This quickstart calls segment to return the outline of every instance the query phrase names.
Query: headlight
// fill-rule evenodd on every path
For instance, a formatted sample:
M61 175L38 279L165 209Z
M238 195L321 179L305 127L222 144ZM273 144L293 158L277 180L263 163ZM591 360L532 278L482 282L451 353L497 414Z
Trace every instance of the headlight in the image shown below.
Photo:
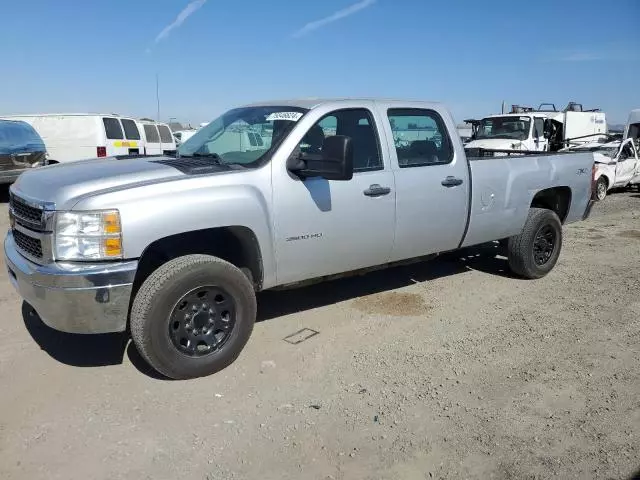
M123 258L120 216L118 210L57 212L55 218L55 259L60 260L102 260Z

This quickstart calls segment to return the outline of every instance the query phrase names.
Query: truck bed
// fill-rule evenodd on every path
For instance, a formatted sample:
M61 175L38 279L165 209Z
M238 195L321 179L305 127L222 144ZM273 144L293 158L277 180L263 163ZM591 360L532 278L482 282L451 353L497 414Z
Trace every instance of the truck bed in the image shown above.
M521 231L534 198L539 192L552 189L561 189L569 195L569 203L567 211L561 220L564 224L581 220L591 197L591 181L586 181L585 177L591 178L594 158L592 153L556 153L515 156L483 157L468 157L470 176L472 184L467 232L461 246L465 247L515 235Z

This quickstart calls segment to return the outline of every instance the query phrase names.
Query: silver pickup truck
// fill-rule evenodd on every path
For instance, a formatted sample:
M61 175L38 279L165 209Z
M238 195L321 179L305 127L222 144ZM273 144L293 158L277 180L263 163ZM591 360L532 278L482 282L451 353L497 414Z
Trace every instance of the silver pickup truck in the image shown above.
M497 240L505 243L512 272L526 278L541 278L555 266L562 244L562 225L587 218L592 203L593 153L467 158L451 116L441 104L403 101L341 99L269 102L233 109L217 118L180 146L176 157L111 158L51 166L24 173L10 189L11 228L4 245L8 275L22 297L33 306L47 326L66 332L91 333L129 331L141 355L161 374L177 379L208 375L232 363L248 341L256 317L256 291L303 283Z

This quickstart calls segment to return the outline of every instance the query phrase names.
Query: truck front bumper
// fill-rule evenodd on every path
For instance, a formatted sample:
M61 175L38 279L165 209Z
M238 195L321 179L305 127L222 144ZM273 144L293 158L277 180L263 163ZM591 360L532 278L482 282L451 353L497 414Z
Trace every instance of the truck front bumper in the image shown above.
M133 283L138 264L137 261L90 263L70 262L38 265L26 259L17 251L11 231L4 241L5 260L10 281L24 300L32 306L46 325L57 330L70 333L101 333L120 332L126 329L129 306Z

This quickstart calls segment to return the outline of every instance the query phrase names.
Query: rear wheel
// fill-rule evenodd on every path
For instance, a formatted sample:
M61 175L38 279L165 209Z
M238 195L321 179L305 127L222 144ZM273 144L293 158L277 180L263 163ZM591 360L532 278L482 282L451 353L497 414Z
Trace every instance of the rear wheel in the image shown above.
M169 261L154 272L143 283L134 300L131 313L131 335L140 354L155 370L172 379L185 379L209 375L223 369L234 361L244 347L252 331L256 314L256 301L253 286L245 274L233 265L216 257L204 255L189 255Z
M557 262L562 245L562 226L559 218L555 212L547 209L531 208L521 234L509 238L507 250L509 266L514 273L525 278L534 279L541 278L551 271Z
M605 177L601 176L596 182L595 193L596 200L600 201L604 200L607 194L608 183Z

